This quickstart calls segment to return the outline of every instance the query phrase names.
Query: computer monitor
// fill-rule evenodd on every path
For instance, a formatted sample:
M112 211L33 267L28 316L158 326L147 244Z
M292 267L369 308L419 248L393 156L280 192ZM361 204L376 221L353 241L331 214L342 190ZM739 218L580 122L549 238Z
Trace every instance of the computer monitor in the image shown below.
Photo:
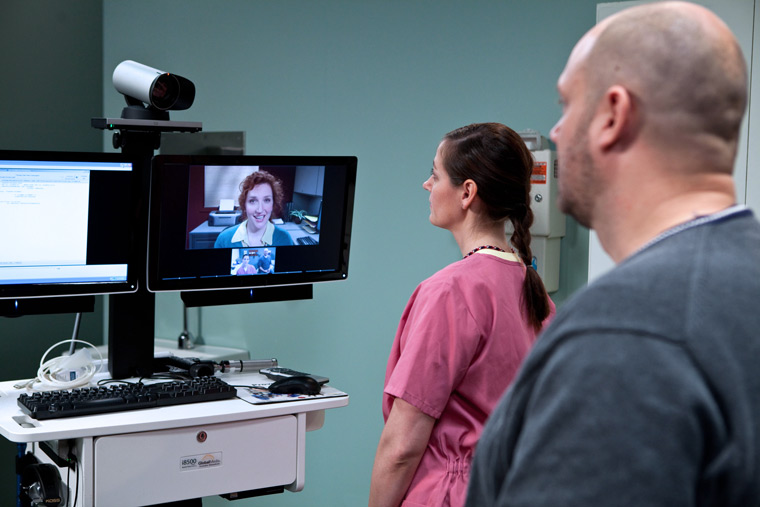
M95 298L81 298L89 295L131 293L137 290L138 274L134 268L135 251L130 246L135 232L131 213L133 198L133 160L121 154L21 151L0 151L0 235L3 239L0 245L0 315L11 316L40 313L80 312L76 302L81 300L87 308Z
M343 280L347 278L357 161L353 156L160 156L153 159L149 229L148 287L150 291L170 291L195 292L194 297L182 294L187 305L191 299L201 305L236 303L271 299L258 299L261 289L306 286L319 282ZM202 291L234 290L235 296L226 295L203 298Z

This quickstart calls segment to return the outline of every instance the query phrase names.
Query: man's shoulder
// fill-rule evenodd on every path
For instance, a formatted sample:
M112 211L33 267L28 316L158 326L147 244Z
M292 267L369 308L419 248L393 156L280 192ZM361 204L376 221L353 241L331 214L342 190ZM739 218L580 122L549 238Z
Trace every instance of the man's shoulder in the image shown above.
M562 306L554 320L552 328L571 326L585 328L605 327L609 325L624 326L630 324L636 327L642 323L642 317L649 316L650 308L660 305L655 300L659 298L672 301L672 297L662 293L652 294L650 282L657 279L659 270L650 265L643 264L638 266L619 266L578 291L573 297Z
M688 339L688 333L698 334L700 330L686 327L698 317L708 323L723 315L722 321L747 308L740 300L758 300L760 289L755 280L760 279L760 225L749 212L708 226L701 226L672 235L632 256L579 291L561 307L547 334L551 336L588 333L603 330L613 332L666 337L673 342Z

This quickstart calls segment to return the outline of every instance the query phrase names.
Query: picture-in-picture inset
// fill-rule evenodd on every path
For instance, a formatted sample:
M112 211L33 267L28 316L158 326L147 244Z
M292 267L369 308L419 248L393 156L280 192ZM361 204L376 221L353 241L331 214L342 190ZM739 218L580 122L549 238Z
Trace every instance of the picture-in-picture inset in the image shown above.
M243 248L231 250L231 274L240 276L245 275L269 274L275 272L275 266L276 248L270 248L264 247L262 248Z

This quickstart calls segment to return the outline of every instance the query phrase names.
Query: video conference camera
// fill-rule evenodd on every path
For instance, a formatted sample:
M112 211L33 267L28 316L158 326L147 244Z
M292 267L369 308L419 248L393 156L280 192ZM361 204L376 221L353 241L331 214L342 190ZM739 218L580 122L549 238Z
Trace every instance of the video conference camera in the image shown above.
M116 131L113 135L113 148L151 154L160 147L161 132L197 132L202 130L201 122L170 121L169 110L185 110L192 106L195 96L195 85L189 80L181 76L165 72L131 60L125 60L115 68L112 79L115 89L125 97L127 106L123 108L120 118L99 117L91 119L91 126L98 129Z
M158 70L131 60L126 60L119 64L113 72L113 84L117 91L124 95L128 105L132 108L132 112L137 111L136 115L130 117L141 117L140 108L150 110L144 114L155 119L156 111L183 110L188 109L193 103L195 96L195 86L191 81L178 75Z

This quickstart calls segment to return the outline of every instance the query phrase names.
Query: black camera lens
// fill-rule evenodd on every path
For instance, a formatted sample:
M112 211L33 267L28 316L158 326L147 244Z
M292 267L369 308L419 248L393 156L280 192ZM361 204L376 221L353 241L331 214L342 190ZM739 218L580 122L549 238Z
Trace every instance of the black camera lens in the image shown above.
M151 104L158 109L165 110L172 108L179 96L180 89L180 85L177 79L171 74L166 73L160 75L153 83L150 93Z

